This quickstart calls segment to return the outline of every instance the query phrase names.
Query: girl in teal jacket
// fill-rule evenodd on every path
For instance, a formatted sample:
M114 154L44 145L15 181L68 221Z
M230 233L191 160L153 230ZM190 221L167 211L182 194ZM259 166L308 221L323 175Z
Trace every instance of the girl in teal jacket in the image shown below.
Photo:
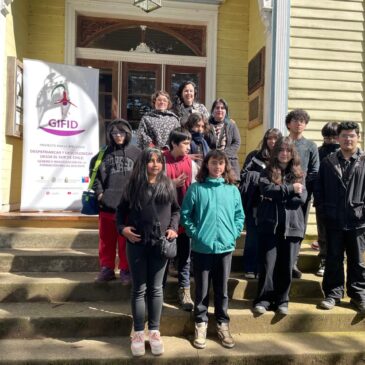
M208 321L209 289L209 283L211 279L214 290L214 302L218 336L223 346L229 348L234 347L234 341L229 330L228 301L228 280L231 267L232 253L235 248L236 239L240 236L243 227L244 217L240 194L234 183L235 177L225 153L218 150L213 150L208 153L204 159L200 170L196 178L197 182L192 184L189 188L183 202L181 212L181 222L187 233L192 239L192 250L195 284L195 301L194 306L195 328L194 346L198 348L204 348Z

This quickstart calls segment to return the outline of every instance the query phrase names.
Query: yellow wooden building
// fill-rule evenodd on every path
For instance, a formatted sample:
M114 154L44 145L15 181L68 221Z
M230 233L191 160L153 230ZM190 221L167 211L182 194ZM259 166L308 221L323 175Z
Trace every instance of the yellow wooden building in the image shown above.
M242 140L240 155L241 163L247 153L256 148L266 128L275 126L285 131L284 117L288 110L301 107L308 111L311 117L305 136L321 144L320 130L327 121L353 120L364 124L364 2L360 0L190 0L163 0L161 9L146 13L132 4L134 0L0 0L0 106L0 171L0 210L6 211L19 209L22 172L22 140L11 101L9 60L29 58L52 62L96 67L100 69L99 106L101 135L105 122L119 115L137 122L143 100L142 94L154 87L166 89L173 93L178 82L187 77L192 78L198 83L201 101L209 108L216 97L225 97L230 108L230 115L238 125ZM132 90L128 83L143 78L152 80L145 90ZM316 231L313 224L310 232Z

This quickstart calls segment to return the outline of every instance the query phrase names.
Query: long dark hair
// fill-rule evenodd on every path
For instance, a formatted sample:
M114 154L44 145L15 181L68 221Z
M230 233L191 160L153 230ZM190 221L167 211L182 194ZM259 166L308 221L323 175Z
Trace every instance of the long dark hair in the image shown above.
M148 147L141 152L134 166L131 176L124 192L124 199L130 202L129 207L132 209L141 209L142 203L148 195L151 188L148 182L147 164L151 161L153 155L157 155L157 157L162 163L163 169L158 175L154 186L152 198L158 204L165 204L171 202L175 199L175 190L171 180L164 174L165 166L165 161L161 151L156 148L150 148Z
M269 161L271 154L271 152L268 146L267 141L269 137L271 134L276 135L277 139L278 139L282 138L282 134L279 129L275 128L271 128L266 131L262 140L259 146L259 153L261 156L265 161Z
M285 177L285 182L290 183L303 182L304 173L303 172L300 165L300 158L295 146L291 138L289 137L283 137L277 141L272 152L272 153L267 170L270 180L277 185L280 185L284 183L284 179ZM287 166L285 170L283 170L278 159L278 156L282 148L289 148L292 157Z
M216 106L218 103L222 103L226 111L226 113L224 121L226 123L230 120L229 115L229 111L228 104L226 100L222 98L217 98L213 103L210 111L211 115L209 119L210 123L212 121L214 121L214 110Z
M203 161L200 169L196 177L196 181L200 182L198 183L203 183L209 175L208 164L209 160L211 159L224 160L225 162L225 170L223 174L222 173L222 177L225 181L225 183L230 184L234 184L236 181L234 173L231 167L231 165L226 155L223 151L219 150L212 150L208 152Z

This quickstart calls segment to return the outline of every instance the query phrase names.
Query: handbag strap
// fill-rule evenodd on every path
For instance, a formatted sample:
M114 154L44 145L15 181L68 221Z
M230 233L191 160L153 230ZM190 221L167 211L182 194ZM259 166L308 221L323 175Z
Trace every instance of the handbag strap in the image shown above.
M152 209L154 216L155 220L155 224L158 229L158 232L157 232L159 236L163 236L161 229L161 224L158 218L157 210L156 209L154 197L151 198L151 203Z
M92 173L88 187L88 190L91 190L93 186L96 176L98 169L102 161L103 157L104 154L107 148L107 146L103 146L100 150L98 154L97 159L93 168Z

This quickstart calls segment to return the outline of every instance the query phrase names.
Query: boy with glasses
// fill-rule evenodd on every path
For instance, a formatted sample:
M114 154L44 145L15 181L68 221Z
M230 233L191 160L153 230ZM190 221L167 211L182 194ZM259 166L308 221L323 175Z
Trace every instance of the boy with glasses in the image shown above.
M326 224L327 246L326 266L324 271L323 288L325 299L320 302L319 307L328 310L339 304L344 294L344 254L346 250L347 262L347 295L351 298L351 302L361 314L365 314L365 178L365 154L358 148L359 136L359 125L355 122L341 122L338 128L338 138L340 149L324 159L321 165L315 188L315 205L318 212L323 218Z

